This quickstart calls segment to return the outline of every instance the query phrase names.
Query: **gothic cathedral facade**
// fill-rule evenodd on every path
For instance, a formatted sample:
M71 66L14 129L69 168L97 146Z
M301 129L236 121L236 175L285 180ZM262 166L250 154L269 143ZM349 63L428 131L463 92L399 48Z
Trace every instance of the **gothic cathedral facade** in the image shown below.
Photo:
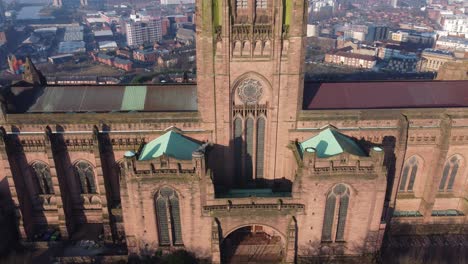
M20 239L36 241L41 230L54 227L64 240L75 239L80 230L97 227L107 241L125 244L130 254L151 254L159 249L168 251L183 248L215 263L241 262L253 254L262 261L292 263L303 257L327 255L359 255L380 250L385 232L422 233L438 230L467 230L468 168L468 112L466 96L444 97L436 101L412 101L404 105L391 104L385 107L372 107L372 103L381 100L380 95L358 89L346 90L350 83L331 84L326 91L304 81L305 32L308 0L197 0L196 4L197 84L121 86L62 86L45 84L42 76L28 60L24 81L6 88L1 97L0 186L2 204L16 211ZM454 86L442 92L455 94L467 82L423 83L428 92L437 93L440 86ZM421 84L417 82L410 83L389 83L403 92ZM381 91L386 83L364 84ZM462 103L440 103L457 97ZM326 93L335 89L346 93Z

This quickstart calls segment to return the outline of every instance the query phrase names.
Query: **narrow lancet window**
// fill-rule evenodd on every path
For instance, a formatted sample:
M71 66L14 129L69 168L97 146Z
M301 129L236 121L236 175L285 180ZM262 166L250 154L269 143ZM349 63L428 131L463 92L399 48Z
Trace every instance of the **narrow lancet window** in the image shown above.
M454 182L460 166L460 159L458 156L454 156L448 160L446 163L444 167L443 173L439 186L439 191L451 191L453 190Z
M246 146L245 167L245 175L246 181L252 180L253 168L253 154L254 144L253 140L254 126L254 122L253 118L248 117L246 124Z
M417 175L418 167L418 162L417 158L413 156L405 163L402 174L399 189L399 191L405 192L403 191L411 192L413 191L414 183Z
M242 119L240 118L235 118L234 123L234 142L235 156L234 158L236 183L240 185L242 174L242 144L243 146L242 133L243 128L242 125Z
M349 188L342 184L337 184L328 195L326 201L324 219L322 233L322 241L326 242L345 241L345 229L350 195Z
M80 183L81 193L85 194L90 193L96 193L96 189L94 177L94 172L93 168L91 164L85 161L80 161L75 164L75 173L78 178Z
M176 192L172 189L167 187L162 187L158 192L155 197L155 201L157 224L159 243L161 246L178 245L183 245L182 235L181 220L180 211L179 198Z
M31 166L34 174L34 178L37 186L38 192L40 194L52 194L54 193L50 171L48 165L42 162L36 162Z
M262 117L260 117L257 122L257 135L256 139L257 143L256 156L256 179L260 179L264 177L264 157L265 135L265 119Z

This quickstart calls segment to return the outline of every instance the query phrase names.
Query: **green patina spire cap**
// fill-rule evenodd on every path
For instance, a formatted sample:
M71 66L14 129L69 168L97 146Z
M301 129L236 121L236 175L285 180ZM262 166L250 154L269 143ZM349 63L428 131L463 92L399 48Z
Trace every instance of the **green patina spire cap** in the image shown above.
M140 161L153 159L158 157L164 155L177 159L182 160L192 160L192 153L200 147L200 144L174 131L170 131L151 141L144 146L138 158Z
M360 156L367 156L365 151L351 138L339 132L332 128L327 128L319 133L319 134L299 144L302 155L308 148L312 148L316 150L317 157L321 158L325 158L337 155L346 152L353 155Z

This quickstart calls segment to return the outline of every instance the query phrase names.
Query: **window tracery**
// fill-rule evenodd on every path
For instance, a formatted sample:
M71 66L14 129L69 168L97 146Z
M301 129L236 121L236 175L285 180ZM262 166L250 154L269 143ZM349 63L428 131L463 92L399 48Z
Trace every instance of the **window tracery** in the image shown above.
M244 9L248 8L248 0L236 0L236 8L239 9Z
M344 241L345 229L347 214L349 203L350 193L349 188L343 184L339 184L334 186L330 193L328 195L326 201L324 219L323 227L322 232L322 241L327 242L331 242Z
M439 191L449 191L447 192L453 191L454 182L458 172L460 165L460 161L461 159L457 156L452 156L446 163L444 167L443 173L439 186Z
M31 167L33 171L37 187L38 187L39 194L54 194L51 176L49 166L46 164L42 162L35 162L35 163L31 165Z
M96 193L96 188L94 178L94 173L93 168L91 164L85 161L80 161L76 163L74 167L76 176L78 177L80 183L81 193L83 194L92 193Z
M404 166L402 175L399 188L399 191L403 191L412 192L413 190L414 184L418 169L418 161L416 157L412 156L406 163ZM408 178L409 175L409 180Z
M159 239L159 244L164 246L175 245L183 245L181 223L180 217L180 213L179 198L176 192L172 189L168 187L162 187L158 192L155 197L155 201L157 224Z
M232 131L234 140L235 162L235 174L238 184L246 183L248 181L264 178L264 158L265 144L267 129L267 104L260 104L265 92L263 84L261 81L253 77L247 77L239 82L235 90L234 95L238 101L234 98L233 109L233 129Z

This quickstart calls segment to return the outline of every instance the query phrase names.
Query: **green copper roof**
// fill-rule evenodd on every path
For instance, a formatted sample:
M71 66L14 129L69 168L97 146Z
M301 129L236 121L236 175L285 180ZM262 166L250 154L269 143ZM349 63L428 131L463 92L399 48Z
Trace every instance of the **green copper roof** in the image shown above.
M138 160L148 160L156 158L162 155L166 155L180 160L192 160L192 152L199 148L201 145L173 131L169 131L163 135L153 140L145 145L140 154Z
M327 128L319 133L319 134L301 143L300 144L302 154L308 148L314 148L319 158L325 158L340 154L346 152L358 156L367 156L363 150L353 139L334 130L329 128Z
M144 110L147 91L147 87L145 86L126 86L124 92L124 94L121 106L121 110L124 111L140 110Z

